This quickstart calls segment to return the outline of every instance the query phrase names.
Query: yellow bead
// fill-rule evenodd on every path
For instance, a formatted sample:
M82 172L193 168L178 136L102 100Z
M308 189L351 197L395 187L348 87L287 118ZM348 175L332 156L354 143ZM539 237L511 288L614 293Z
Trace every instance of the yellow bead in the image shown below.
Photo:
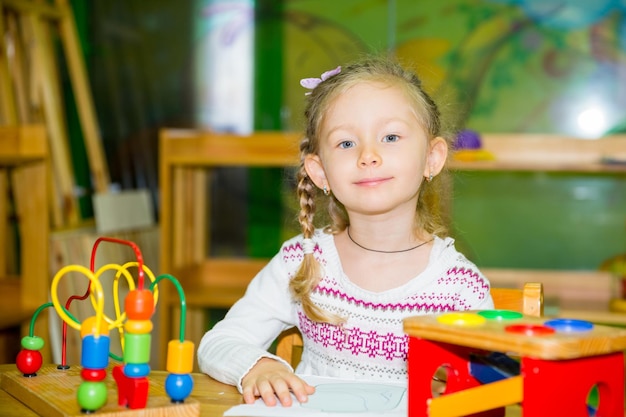
M191 373L193 368L194 348L194 343L190 341L186 340L183 343L178 340L171 340L168 344L168 348L166 370L171 373L180 374L184 374Z
M152 321L148 320L129 320L124 324L124 328L126 332L134 334L144 334L149 333L153 330L153 325Z
M87 318L82 322L80 330L81 338L83 338L88 335L95 335L98 328L97 323L96 316L92 316ZM99 335L108 336L109 332L107 323L102 319L99 324Z

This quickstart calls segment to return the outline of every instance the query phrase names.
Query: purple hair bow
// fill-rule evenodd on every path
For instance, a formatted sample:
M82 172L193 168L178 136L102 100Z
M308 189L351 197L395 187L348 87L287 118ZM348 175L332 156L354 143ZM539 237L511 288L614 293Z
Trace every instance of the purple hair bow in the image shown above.
M312 90L320 84L323 81L341 72L341 65L336 68L325 72L321 76L321 78L307 78L301 79L300 84L305 88ZM311 91L304 94L307 95L311 94Z

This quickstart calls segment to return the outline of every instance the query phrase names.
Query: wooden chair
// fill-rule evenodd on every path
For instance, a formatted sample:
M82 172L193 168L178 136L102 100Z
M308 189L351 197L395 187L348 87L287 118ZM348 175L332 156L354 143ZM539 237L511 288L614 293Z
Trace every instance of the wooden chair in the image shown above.
M491 295L493 299L495 309L517 311L529 316L538 317L542 317L544 304L543 297L543 283L529 282L524 284L523 289L505 288L491 288ZM297 328L292 328L283 332L277 339L276 352L277 355L287 361L295 368L300 361L303 347L303 340Z

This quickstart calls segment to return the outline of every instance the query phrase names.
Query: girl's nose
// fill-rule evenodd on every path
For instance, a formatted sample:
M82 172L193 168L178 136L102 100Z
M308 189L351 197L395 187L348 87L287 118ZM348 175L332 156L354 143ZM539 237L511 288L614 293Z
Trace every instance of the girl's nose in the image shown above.
M358 161L360 166L364 166L377 165L381 163L381 157L377 150L374 146L365 146L362 150L360 154L359 161Z

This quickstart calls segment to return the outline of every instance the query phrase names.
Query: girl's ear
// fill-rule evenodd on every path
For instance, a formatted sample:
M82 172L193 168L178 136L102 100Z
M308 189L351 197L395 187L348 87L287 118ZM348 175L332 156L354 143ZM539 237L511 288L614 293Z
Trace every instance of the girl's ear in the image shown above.
M325 185L328 188L328 182L327 184L325 173L320 157L318 155L310 154L305 156L304 163L304 167L309 177L318 188L323 189Z
M424 176L425 177L435 176L439 174L443 168L446 162L448 153L448 148L447 141L441 137L436 137L430 141L428 153L425 167Z

